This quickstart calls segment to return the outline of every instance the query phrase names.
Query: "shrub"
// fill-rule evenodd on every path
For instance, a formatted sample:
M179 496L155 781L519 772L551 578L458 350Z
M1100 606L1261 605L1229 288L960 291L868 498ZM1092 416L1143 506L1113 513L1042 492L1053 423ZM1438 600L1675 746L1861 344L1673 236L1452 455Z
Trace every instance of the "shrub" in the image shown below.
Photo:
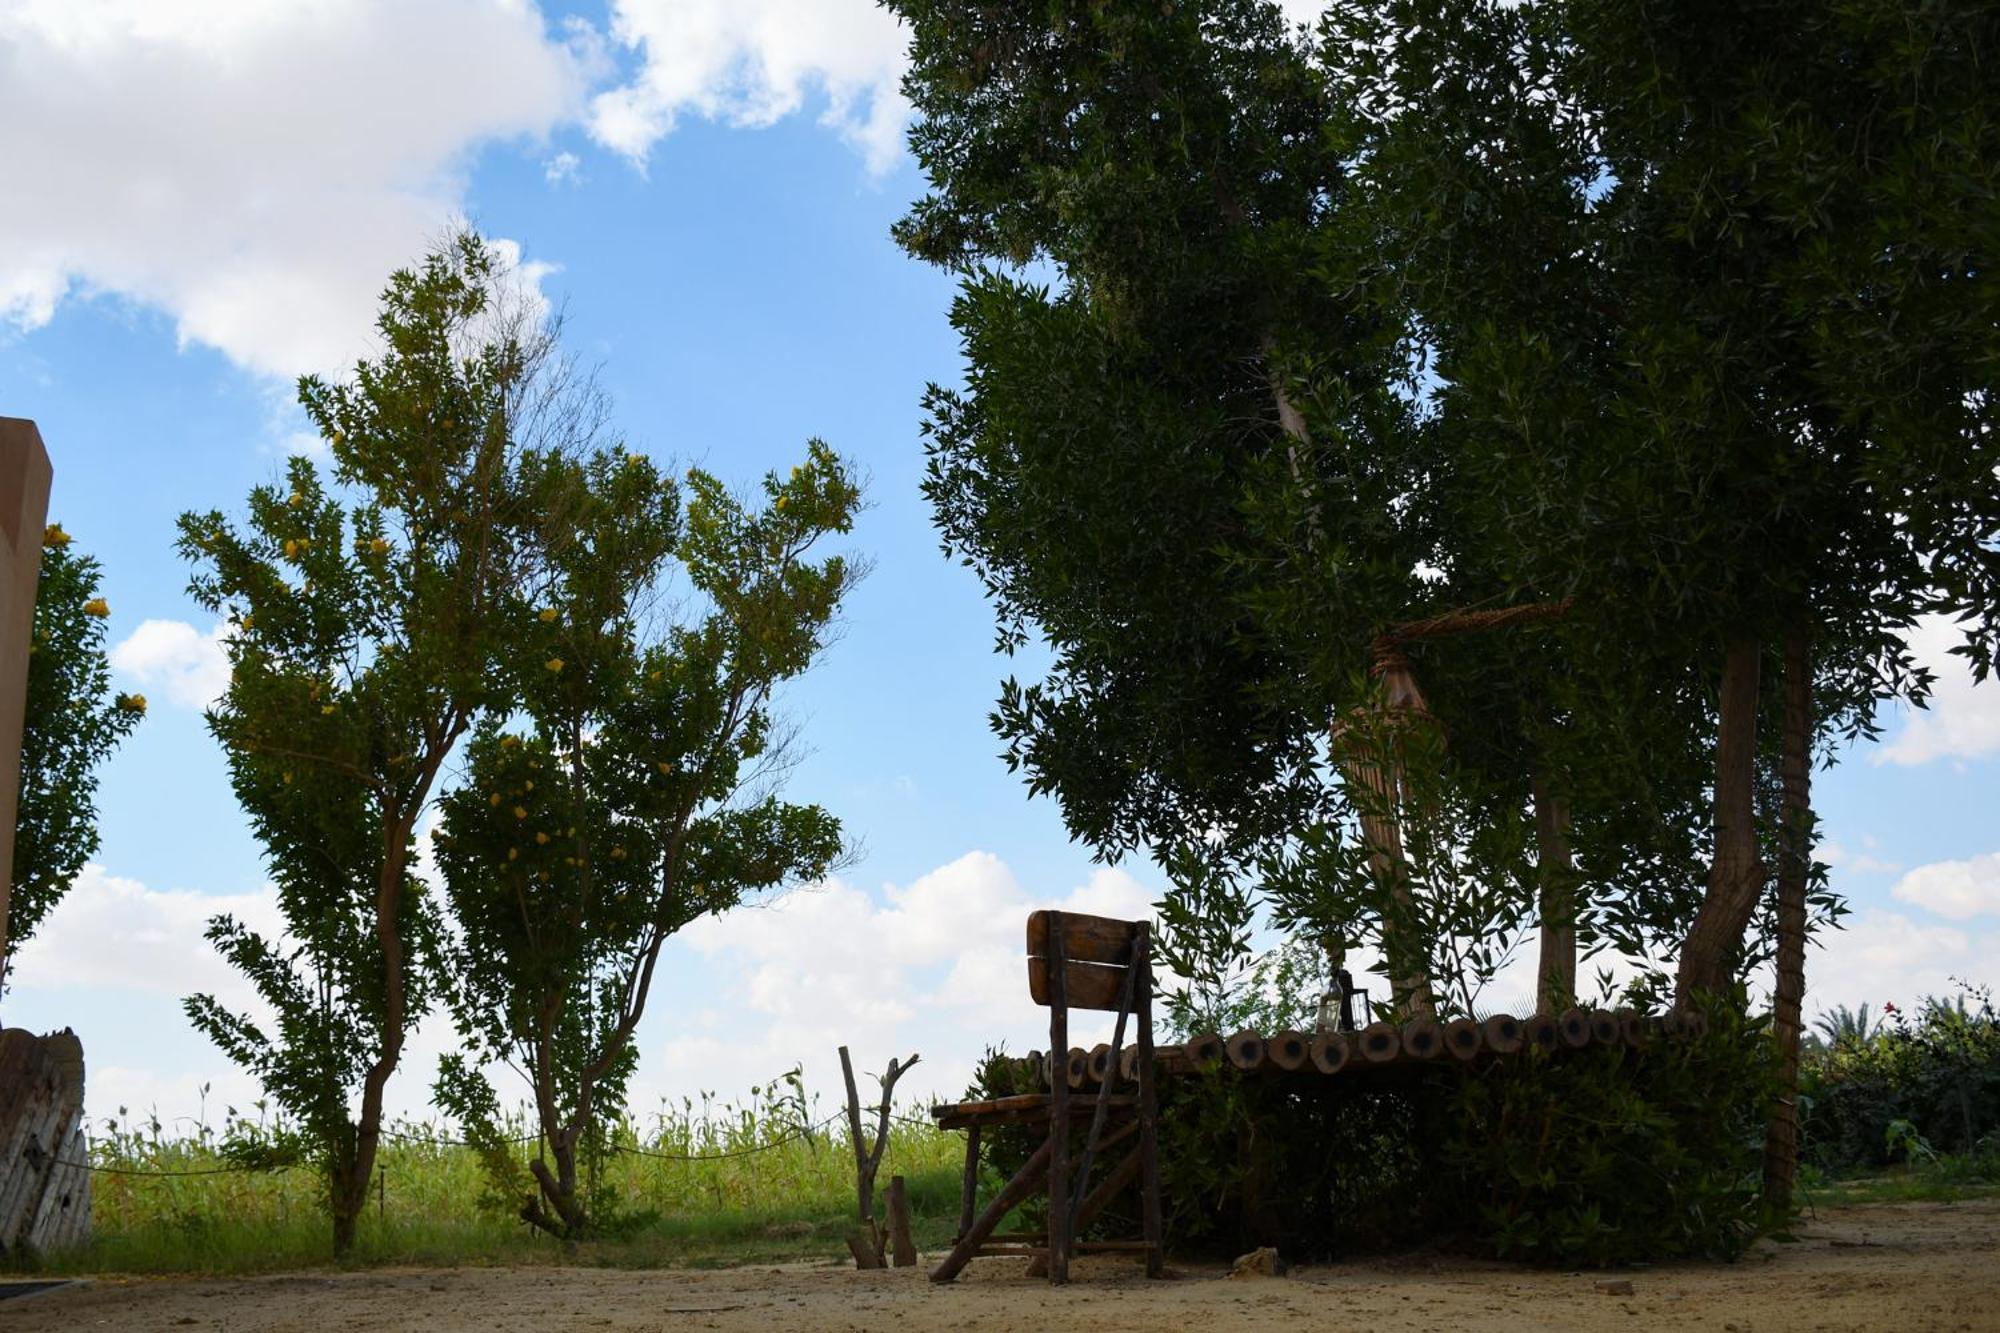
M1967 987L1951 999L1927 998L1915 1017L1890 1005L1884 1007L1884 1021L1871 1032L1849 1028L1838 1032L1832 1044L1808 1052L1801 1069L1801 1108L1807 1154L1813 1164L1830 1173L1875 1168L1910 1160L1920 1151L1974 1155L1982 1140L2000 1130L2000 1024L1987 989Z

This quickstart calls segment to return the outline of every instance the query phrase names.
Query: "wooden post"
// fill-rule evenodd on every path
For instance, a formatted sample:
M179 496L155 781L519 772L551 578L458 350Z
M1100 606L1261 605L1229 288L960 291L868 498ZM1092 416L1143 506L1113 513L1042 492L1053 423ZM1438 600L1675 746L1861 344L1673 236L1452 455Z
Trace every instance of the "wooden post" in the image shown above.
M912 1234L911 1216L905 1179L901 1174L891 1178L886 1195L886 1209L891 1251L895 1268L914 1266L917 1262L917 1253Z
M1069 1169L1068 1157L1070 1086L1068 1079L1057 1079L1052 1086L1048 1169L1048 1224L1049 1278L1054 1285L1068 1282L1068 1227L1072 1213L1067 1206ZM1067 958L1061 912L1048 913L1048 953L1051 1020L1051 1050L1070 1051L1068 1033Z
M7 924L19 795L21 746L29 656L52 469L36 425L30 420L0 417L0 977L5 977L10 941Z
M1136 953L1138 1025L1140 1156L1142 1235L1147 1244L1146 1270L1148 1278L1158 1278L1164 1270L1163 1247L1164 1230L1159 1187L1159 1167L1157 1153L1157 1120L1156 1071L1152 1042L1152 1009L1153 979L1151 970L1150 923L1139 922Z
M961 1211L955 1241L963 1239L969 1232L973 1221L979 1168L981 1129L976 1123L966 1129L967 1142L962 1184Z

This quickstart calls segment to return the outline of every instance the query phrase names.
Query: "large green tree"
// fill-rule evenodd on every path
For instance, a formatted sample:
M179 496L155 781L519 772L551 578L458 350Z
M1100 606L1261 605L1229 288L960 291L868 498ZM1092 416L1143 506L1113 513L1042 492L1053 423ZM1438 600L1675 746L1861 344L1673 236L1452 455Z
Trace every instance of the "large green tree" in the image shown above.
M59 523L44 533L29 656L12 879L6 904L5 956L0 958L0 976L11 981L10 960L67 892L100 843L95 804L98 767L142 719L147 704L143 696L112 692L104 639L109 608L100 591L101 569L97 561L77 550Z
M307 1150L325 1175L336 1252L351 1248L382 1134L384 1094L411 1025L432 1002L438 908L415 869L416 830L453 752L485 709L504 702L522 604L548 560L546 516L570 510L573 471L561 462L587 443L600 415L506 269L475 235L462 234L388 282L378 323L382 349L342 382L302 379L299 398L331 452L330 479L307 457L291 458L283 482L253 489L241 528L216 511L182 516L179 548L195 568L190 590L201 605L229 621L230 686L208 715L276 886L285 933L270 938L225 915L212 921L208 936L275 1014L275 1030L202 994L188 1000L189 1017L296 1119Z
M1916 614L1941 610L1961 616L1974 662L1992 662L1999 515L1991 386L2000 357L2000 309L1989 271L2000 242L2000 137L1990 95L1996 18L1989 5L1882 1L1620 4L1575 0L1508 6L1461 0L1335 5L1324 35L1330 70L1366 126L1360 183L1384 246L1375 273L1385 308L1401 307L1434 355L1442 416L1465 436L1460 475L1490 502L1490 519L1466 525L1508 581L1569 594L1619 656L1642 644L1652 680L1703 699L1684 729L1713 754L1704 797L1712 826L1707 883L1685 920L1677 982L1681 996L1725 989L1755 952L1745 938L1777 861L1780 1039L1796 1053L1809 873L1807 772L1816 746L1870 728L1881 700L1924 691L1903 639ZM1759 770L1775 799L1759 818Z
M1043 641L1054 657L1042 680L1005 683L994 725L1034 791L1056 795L1072 832L1109 858L1148 846L1180 869L1178 895L1202 896L1215 868L1237 874L1259 847L1307 826L1340 826L1342 782L1328 769L1329 732L1343 706L1364 698L1370 637L1422 604L1427 515L1403 503L1422 474L1393 329L1313 276L1314 237L1336 220L1348 193L1324 85L1301 38L1271 5L1248 0L1037 5L891 0L912 33L913 146L932 186L896 230L909 252L963 276L951 317L965 347L966 385L929 391L929 496L948 549L971 564L995 601L1003 647ZM1292 618L1296 633L1271 633L1285 589L1304 581L1322 589L1317 616ZM1167 953L1204 914L1169 903ZM1418 943L1398 941L1398 977L1422 976ZM1298 362L1317 370L1310 400L1290 392Z
M824 644L853 570L840 555L814 556L818 542L849 530L860 495L846 465L815 441L804 465L765 480L762 506L745 506L709 474L690 470L685 514L676 488L639 457L604 456L586 469L585 501L563 517L564 537L513 634L522 664L511 674L519 710L474 734L465 785L443 798L436 856L456 925L445 983L466 1048L445 1058L437 1093L481 1150L497 1186L526 1221L571 1240L589 1233L596 1219L579 1183L579 1154L600 1134L605 1107L616 1107L636 1054L633 1041L666 940L691 921L726 910L759 890L822 876L842 850L839 823L822 808L777 799L773 764L783 760L770 709L773 689L808 668ZM530 1162L531 1185L507 1146L489 1066L510 1065L526 1084L550 1159ZM664 627L645 615L668 570L684 571L700 614Z

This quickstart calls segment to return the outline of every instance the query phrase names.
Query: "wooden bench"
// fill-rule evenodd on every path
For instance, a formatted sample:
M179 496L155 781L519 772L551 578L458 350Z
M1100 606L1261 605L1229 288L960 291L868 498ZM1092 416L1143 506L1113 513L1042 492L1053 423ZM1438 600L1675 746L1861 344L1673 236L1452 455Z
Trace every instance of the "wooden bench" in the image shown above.
M1108 1251L1143 1253L1148 1276L1159 1276L1163 1267L1157 1140L1158 1119L1152 1037L1152 986L1149 924L1071 913L1038 910L1027 919L1027 957L1030 996L1050 1010L1050 1051L1067 1052L1070 1009L1110 1011L1116 1014L1107 1078L1097 1094L1074 1093L1064 1078L1054 1078L1050 1092L933 1107L939 1127L968 1133L959 1232L953 1250L931 1275L933 1281L952 1281L974 1256L1004 1254L1044 1258L1051 1283L1067 1282L1070 1258L1077 1253ZM974 1214L982 1128L1023 1123L1046 1125L1044 1141L986 1207ZM1134 1239L1077 1241L1076 1236L1136 1179L1143 1236ZM1041 1232L994 1234L1009 1211L1039 1194L1049 1200L1047 1227ZM1137 1059L1131 1080L1119 1070L1128 1017L1134 1020ZM1093 1183L1099 1153L1137 1138L1116 1165ZM1082 1148L1072 1161L1072 1136L1078 1122L1088 1122ZM1137 1084L1131 1093L1118 1090L1125 1080Z

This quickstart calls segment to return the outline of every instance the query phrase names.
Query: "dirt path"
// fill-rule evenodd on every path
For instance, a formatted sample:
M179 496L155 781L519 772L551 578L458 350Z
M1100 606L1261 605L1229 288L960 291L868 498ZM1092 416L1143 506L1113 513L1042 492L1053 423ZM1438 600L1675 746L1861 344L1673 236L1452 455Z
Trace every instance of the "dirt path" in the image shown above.
M1188 1269L1179 1281L1146 1283L1127 1261L1087 1261L1066 1290L1023 1280L1021 1260L980 1260L953 1286L931 1286L923 1268L866 1274L830 1267L757 1267L713 1272L538 1269L385 1270L226 1280L98 1280L0 1304L0 1331L205 1328L233 1330L507 1330L708 1328L745 1331L934 1329L1121 1330L1328 1328L1345 1332L1699 1329L1759 1333L1781 1330L2000 1331L2000 1199L1962 1203L1861 1206L1823 1212L1794 1245L1767 1244L1735 1265L1681 1265L1612 1273L1555 1273L1420 1255L1307 1269L1281 1279L1224 1280L1218 1270ZM1601 1282L1630 1281L1630 1296L1598 1289Z

